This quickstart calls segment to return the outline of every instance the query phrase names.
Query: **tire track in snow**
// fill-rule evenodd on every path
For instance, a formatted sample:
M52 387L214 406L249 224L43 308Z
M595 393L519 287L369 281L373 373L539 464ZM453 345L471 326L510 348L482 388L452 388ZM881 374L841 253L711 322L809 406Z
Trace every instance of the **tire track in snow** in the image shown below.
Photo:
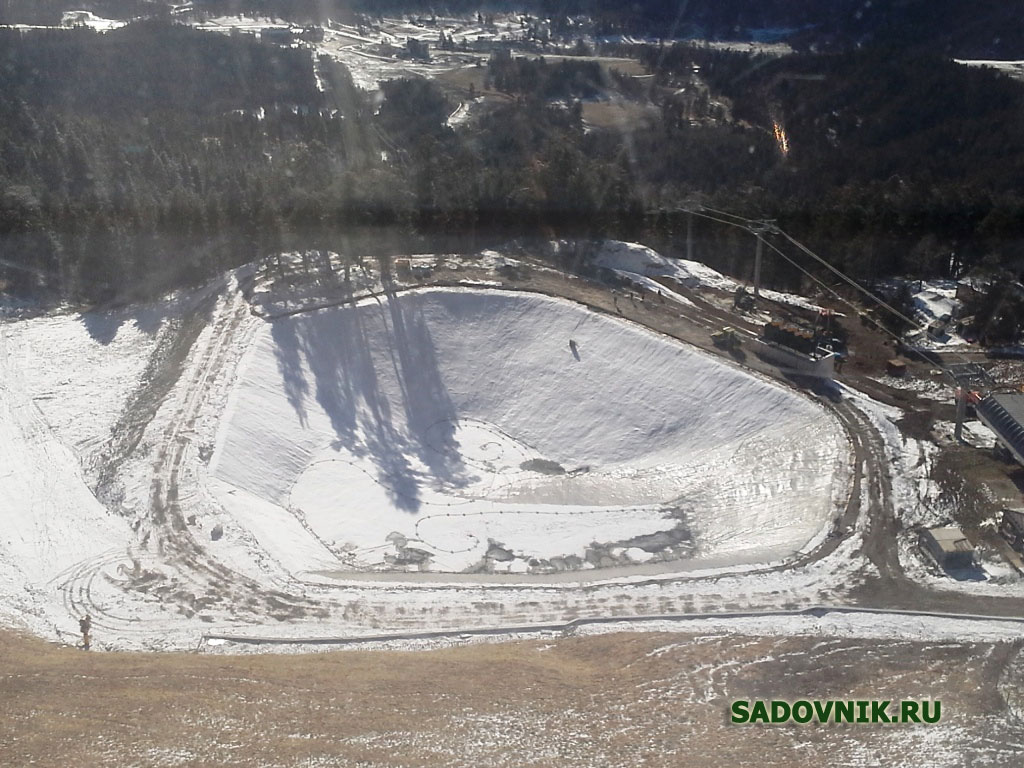
M200 343L204 344L181 404L164 433L163 445L158 454L150 493L153 530L170 566L176 566L176 575L184 580L185 584L177 584L173 597L193 603L243 603L250 606L255 598L269 614L296 618L317 607L311 600L271 589L219 562L191 534L180 510L180 478L183 465L193 447L194 427L215 378L226 367L236 333L249 311L249 304L238 291L231 291L205 342L200 335ZM203 595L190 602L187 597ZM186 612L192 610L191 605L185 605Z
M152 633L141 626L139 617L114 614L97 594L101 576L110 588L119 588L128 593L144 593L160 599L163 608L175 607L187 617L218 604L253 606L253 601L261 607L261 615L296 618L318 608L311 601L271 589L221 564L193 538L180 511L180 478L184 463L192 453L195 424L215 379L227 365L236 332L250 309L239 292L230 292L205 336L201 324L194 335L186 331L184 351L191 348L194 359L190 380L183 385L172 369L168 390L183 387L182 401L161 434L161 445L157 453L150 486L149 518L142 521L138 533L141 548L156 548L161 563L152 570L139 568L126 552L118 550L78 563L69 570L59 585L65 608L74 618L90 612L97 627L119 634ZM183 366L187 352L178 360L172 359L168 362ZM111 570L127 578L117 580L110 575ZM221 297L214 294L207 301L219 303ZM155 414L159 401L149 406ZM205 310L208 306L197 308L197 314Z

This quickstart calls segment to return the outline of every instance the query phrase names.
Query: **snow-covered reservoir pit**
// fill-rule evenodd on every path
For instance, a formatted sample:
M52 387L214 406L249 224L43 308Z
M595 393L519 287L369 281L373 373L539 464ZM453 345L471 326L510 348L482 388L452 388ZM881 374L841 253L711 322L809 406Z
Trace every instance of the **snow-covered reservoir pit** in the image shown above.
M538 295L490 290L430 289L277 319L260 329L242 359L211 459L207 485L227 513L292 573L343 574L357 570L545 571L679 559L715 566L778 560L794 553L824 531L847 499L849 451L844 432L829 412L808 398L684 344L569 302Z

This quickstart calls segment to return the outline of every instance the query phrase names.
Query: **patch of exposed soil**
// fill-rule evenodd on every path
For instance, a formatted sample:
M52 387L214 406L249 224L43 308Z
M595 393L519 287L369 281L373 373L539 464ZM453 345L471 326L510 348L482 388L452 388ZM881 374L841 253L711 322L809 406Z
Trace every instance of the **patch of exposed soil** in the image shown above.
M104 654L57 646L0 633L0 738L5 766L132 765L306 766L327 765L563 768L567 764L657 768L684 765L755 765L778 768L796 765L925 765L941 754L948 764L1017 768L1024 726L1012 713L1019 710L1021 674L1012 664L1017 644L904 642L814 637L699 636L680 633L632 633L465 646L426 652L330 652L305 655ZM759 698L787 699L940 699L943 720L937 725L877 725L735 726L728 721L732 700Z

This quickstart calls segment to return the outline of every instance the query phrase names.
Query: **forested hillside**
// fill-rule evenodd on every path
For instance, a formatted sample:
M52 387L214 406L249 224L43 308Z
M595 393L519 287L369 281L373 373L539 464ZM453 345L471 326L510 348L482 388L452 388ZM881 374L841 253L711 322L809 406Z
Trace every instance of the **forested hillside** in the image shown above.
M325 194L341 206L374 183L375 175L363 172L380 158L365 121L367 106L343 69L323 61L319 73L330 90L318 92L309 52L265 46L253 40L207 34L160 22L143 22L103 35L83 29L66 31L0 32L0 54L7 65L0 98L0 227L5 257L3 278L9 290L94 299L128 291L158 290L185 279L199 279L226 266L242 263L280 241L286 221L296 226L312 217L310 199ZM372 216L375 212L358 209L354 216Z
M996 0L830 0L826 2L807 0L639 0L630 3L619 0L493 0L483 3L473 0L222 0L199 0L194 4L213 13L247 13L278 16L298 21L346 18L357 12L369 15L417 15L474 14L478 11L524 12L550 19L555 33L579 34L580 28L564 23L568 17L585 17L593 23L587 30L598 36L627 35L653 38L697 38L717 40L786 40L805 50L846 50L866 44L892 43L907 47L925 46L931 50L961 57L1024 58L1024 10L1019 3Z
M777 125L786 133L786 152L767 168L746 177L753 186L745 192L734 183L719 194L719 202L747 209L757 200L756 207L817 241L856 274L907 272L930 274L1016 260L1024 255L1020 244L1024 222L1024 84L987 69L964 67L939 54L879 46L841 54L788 56L774 59L684 45L670 47L644 46L619 50L640 57L654 70L658 84L686 83L695 64L712 90L730 103L735 129L770 135ZM665 142L665 155L672 158L678 143Z
M104 34L83 30L0 31L0 54L7 70L0 87L0 277L7 292L75 301L135 298L199 279L288 247L339 248L340 237L357 225L384 225L391 236L642 236L671 253L686 225L684 208L700 204L773 219L859 277L901 273L940 277L1017 262L1024 257L1024 85L989 70L964 67L941 55L878 46L840 54L797 54L774 59L689 45L616 46L611 52L641 59L654 76L637 80L587 60L527 61L496 51L483 74L490 99L470 123L453 130L447 117L467 95L422 78L390 80L375 95L356 89L343 66L309 52L152 20ZM714 242L705 257L726 271L744 270L749 259L750 237L704 224L697 234ZM657 118L597 128L584 120L584 106L609 98L647 104ZM783 263L765 266L765 279L783 287L798 274Z

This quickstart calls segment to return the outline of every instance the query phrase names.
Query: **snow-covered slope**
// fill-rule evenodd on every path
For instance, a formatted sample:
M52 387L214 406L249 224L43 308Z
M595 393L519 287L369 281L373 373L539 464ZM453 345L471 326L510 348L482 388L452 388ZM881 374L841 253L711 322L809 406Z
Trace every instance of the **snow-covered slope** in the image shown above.
M44 379L32 377L32 387L25 384L26 375L33 376L32 359L16 352L21 348L8 337L13 335L6 326L0 328L0 525L0 603L34 631L45 631L63 611L52 600L60 581L75 564L125 550L131 533L125 520L111 513L98 502L84 480L78 458L58 436L59 429L50 425L35 398L27 394ZM77 331L77 324L65 322L58 333L59 320L20 324L19 330L41 330L47 341L66 337ZM50 373L61 379L69 371L56 369L61 358L50 358ZM83 435L96 424L84 420L80 425ZM110 403L118 397L110 386ZM80 338L80 350L90 345ZM89 411L84 401L79 403L84 413ZM19 337L24 344L30 333ZM96 401L107 404L102 396Z
M429 558L422 567L452 571L477 566L490 551L489 568L524 570L531 560L586 555L595 543L642 558L684 554L742 562L776 559L802 548L833 517L835 500L845 490L846 440L825 410L800 395L666 338L561 300L510 292L436 289L276 320L258 333L244 359L217 440L210 470L216 497L281 562L298 568L297 550L313 571L332 561L359 566L401 565Z

